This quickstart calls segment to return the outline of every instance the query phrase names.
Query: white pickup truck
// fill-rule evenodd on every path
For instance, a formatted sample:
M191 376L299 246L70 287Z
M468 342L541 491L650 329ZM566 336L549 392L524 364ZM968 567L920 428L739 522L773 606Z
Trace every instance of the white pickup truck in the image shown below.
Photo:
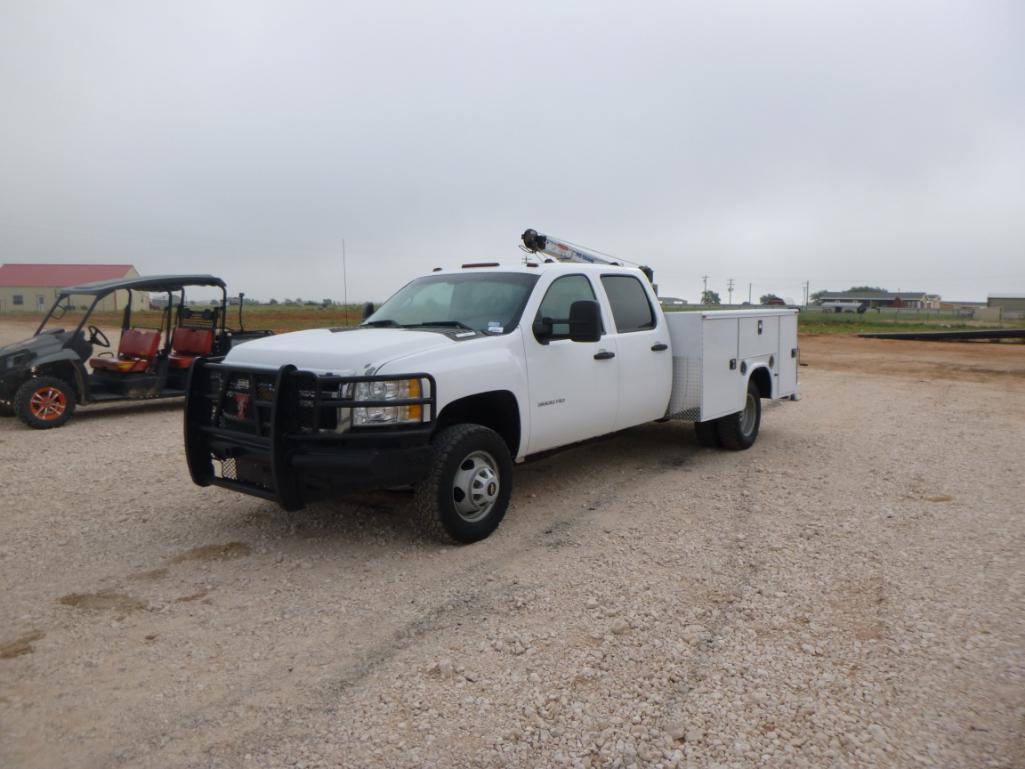
M411 281L357 327L306 330L252 341L219 358L197 359L190 373L185 420L186 453L193 481L268 498L291 510L322 493L414 485L416 513L430 531L459 542L479 541L497 528L506 511L513 485L513 463L546 451L655 420L676 418L695 422L700 443L737 450L752 446L760 428L761 400L797 396L796 309L662 313L651 282L640 270L626 266L537 261L515 266L481 264L437 271Z

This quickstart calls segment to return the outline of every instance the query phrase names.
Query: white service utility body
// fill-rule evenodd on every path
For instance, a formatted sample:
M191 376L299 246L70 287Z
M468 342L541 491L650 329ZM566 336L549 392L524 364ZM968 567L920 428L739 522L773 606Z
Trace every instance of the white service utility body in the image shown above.
M693 421L702 445L747 449L758 435L762 399L796 398L798 359L796 309L662 312L648 271L613 263L529 259L522 265L479 264L432 272L409 283L356 327L299 331L250 342L217 359L197 360L190 373L185 420L186 453L193 480L267 498L293 510L324 492L413 485L418 515L427 528L462 543L480 540L496 528L508 506L514 461L651 421L677 419Z

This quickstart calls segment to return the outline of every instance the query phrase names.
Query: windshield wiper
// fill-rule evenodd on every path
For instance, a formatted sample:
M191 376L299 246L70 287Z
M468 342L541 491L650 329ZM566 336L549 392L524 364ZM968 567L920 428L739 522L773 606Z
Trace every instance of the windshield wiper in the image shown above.
M465 324L457 320L440 320L438 321L434 321L411 324L403 324L403 327L428 327L432 326L441 327L452 327L475 331L472 327Z
M368 321L364 322L359 325L369 327L375 327L396 326L400 325L391 319L380 319L382 320Z

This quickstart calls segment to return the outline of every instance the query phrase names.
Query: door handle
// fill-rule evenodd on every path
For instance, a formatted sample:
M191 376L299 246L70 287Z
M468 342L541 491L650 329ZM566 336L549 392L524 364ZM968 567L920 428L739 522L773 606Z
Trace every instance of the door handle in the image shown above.
M651 346L651 350L657 352L664 351L668 349L668 345L664 343L657 343Z
M595 360L605 360L610 359L615 357L615 353L610 351L600 351L593 356Z

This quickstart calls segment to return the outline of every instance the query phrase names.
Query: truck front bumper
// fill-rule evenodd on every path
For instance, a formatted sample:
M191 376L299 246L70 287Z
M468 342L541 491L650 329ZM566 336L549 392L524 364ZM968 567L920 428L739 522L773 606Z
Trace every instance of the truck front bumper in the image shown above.
M430 467L435 398L435 380L427 374L368 377L345 377L317 375L287 366L268 372L223 365L219 359L197 359L190 370L185 413L185 442L187 462L193 481L202 486L213 485L275 501L288 511L300 508L307 502L328 492L339 493L414 484L427 476ZM376 405L372 402L340 398L348 385L363 381L384 381L399 378L419 378L427 383L425 395L388 404L421 406L424 423L338 430L338 415L343 410ZM245 392L239 390L239 382L246 382Z

